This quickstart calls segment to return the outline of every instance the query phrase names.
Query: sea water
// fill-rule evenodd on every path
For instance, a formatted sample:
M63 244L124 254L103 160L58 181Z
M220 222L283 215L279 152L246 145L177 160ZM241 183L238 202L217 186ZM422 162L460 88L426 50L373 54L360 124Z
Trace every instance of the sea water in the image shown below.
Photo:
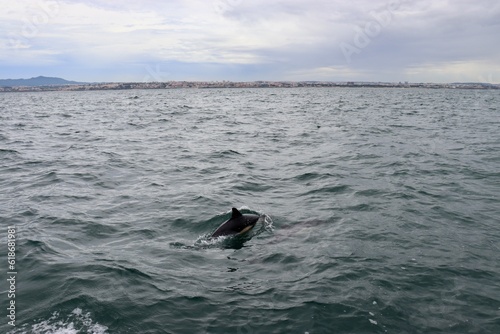
M496 333L500 332L500 90L480 90L348 88L205 89L0 93L0 224L2 239L2 332L19 333ZM245 239L212 240L208 235L230 216L232 207L264 217ZM8 296L8 226L15 229L15 297ZM9 324L9 301L15 300L15 327Z

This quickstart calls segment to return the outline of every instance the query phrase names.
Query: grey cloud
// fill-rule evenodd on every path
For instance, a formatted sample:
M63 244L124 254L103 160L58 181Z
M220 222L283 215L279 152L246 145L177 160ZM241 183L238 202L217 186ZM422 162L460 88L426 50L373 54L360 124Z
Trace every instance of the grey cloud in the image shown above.
M273 76L277 80L287 77L288 73L305 72L324 67L349 69L359 73L369 73L371 79L388 80L387 73L393 73L396 78L408 68L430 64L446 64L450 62L489 62L492 74L500 70L500 44L497 39L500 34L500 2L493 0L418 1L400 0L377 1L369 0L348 1L340 0L284 0L276 1L250 0L176 1L162 2L150 0L139 2L126 1L80 0L81 4L123 13L153 13L153 17L163 24L145 25L120 34L115 32L91 45L97 49L105 41L113 41L121 35L120 53L130 53L131 60L154 65L168 62L171 72L181 77L184 70L191 77L197 75L204 78L226 76L241 80ZM30 41L33 51L53 50L62 65L71 53L81 54L79 43L85 48L88 38L70 42L47 26L44 36ZM76 24L72 26L82 36L96 32ZM129 36L131 45L128 49L123 35ZM117 21L116 26L126 27L130 23ZM3 28L12 26L12 22L0 23ZM76 3L58 0L62 4Z

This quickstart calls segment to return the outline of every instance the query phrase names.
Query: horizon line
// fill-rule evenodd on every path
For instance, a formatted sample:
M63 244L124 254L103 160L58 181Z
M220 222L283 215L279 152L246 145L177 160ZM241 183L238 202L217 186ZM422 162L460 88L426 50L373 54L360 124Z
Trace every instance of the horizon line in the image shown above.
M84 81L70 80L58 77L39 75L39 76L28 78L0 78L0 81L16 81L21 80L26 81L40 78L51 79L56 79L71 82L67 84L60 84L64 86L71 85L113 84L137 84L160 83L178 82L193 83L273 83L271 82L280 83L321 83L340 84L344 83L351 84L349 83L376 84L403 84L407 85L412 84L428 84L441 85L464 84L500 85L500 83L495 83L480 81L466 81L444 82L430 82L396 81L384 81L380 80L376 81L350 80L337 81L331 80L253 80L248 80L238 81L221 79L223 80L175 80L153 81ZM48 86L57 86L55 84Z

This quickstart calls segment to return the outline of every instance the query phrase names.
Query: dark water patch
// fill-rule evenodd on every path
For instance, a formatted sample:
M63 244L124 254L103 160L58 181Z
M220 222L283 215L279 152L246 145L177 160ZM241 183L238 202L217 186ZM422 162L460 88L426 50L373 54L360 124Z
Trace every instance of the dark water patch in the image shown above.
M210 160L215 159L221 159L231 157L237 157L242 155L243 154L239 152L234 150L226 150L222 151L214 152L209 156Z
M301 174L293 177L293 179L300 182L301 181L307 181L319 179L327 179L331 177L332 175L328 173L327 173L308 172Z
M0 147L0 156L6 157L11 155L16 156L20 154L18 151L10 149L1 149Z
M95 175L91 173L88 173L76 172L69 175L68 175L70 178L79 180L83 181L87 183L93 183L99 180L99 178Z
M28 218L33 217L38 217L39 215L39 210L38 210L35 208L22 208L22 209L18 211L18 215L22 217Z
M59 254L56 250L49 246L46 242L39 240L35 240L27 239L23 246L28 250L25 256L33 257L38 258L47 258L47 257L51 258L54 256L59 256L62 254Z
M352 205L348 206L342 210L347 210L356 212L357 211L374 211L374 206L366 203L359 203L361 204Z
M443 195L434 193L429 192L431 191L425 190L419 190L416 192L420 195L424 195L424 197L429 197L435 199L439 199L443 197Z
M406 191L406 192L399 191L397 192L391 192L384 195L384 197L389 198L387 199L393 198L397 198L405 200L410 200L415 199L418 197L411 192Z
M121 183L118 181L107 180L105 181L101 181L93 182L94 187L106 189L115 189L119 187ZM129 197L125 197L122 199L129 199Z
M382 196L386 194L386 192L382 190L378 189L364 189L366 190L355 191L354 194L356 196L365 197L369 197Z

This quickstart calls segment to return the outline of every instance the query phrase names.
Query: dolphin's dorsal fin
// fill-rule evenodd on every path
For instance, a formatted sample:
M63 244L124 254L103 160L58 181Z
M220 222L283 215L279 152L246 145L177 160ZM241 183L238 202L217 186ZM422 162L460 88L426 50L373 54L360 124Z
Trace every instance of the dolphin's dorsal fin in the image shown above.
M238 218L238 217L242 216L241 212L237 210L237 209L233 207L232 210L232 214L231 219Z

